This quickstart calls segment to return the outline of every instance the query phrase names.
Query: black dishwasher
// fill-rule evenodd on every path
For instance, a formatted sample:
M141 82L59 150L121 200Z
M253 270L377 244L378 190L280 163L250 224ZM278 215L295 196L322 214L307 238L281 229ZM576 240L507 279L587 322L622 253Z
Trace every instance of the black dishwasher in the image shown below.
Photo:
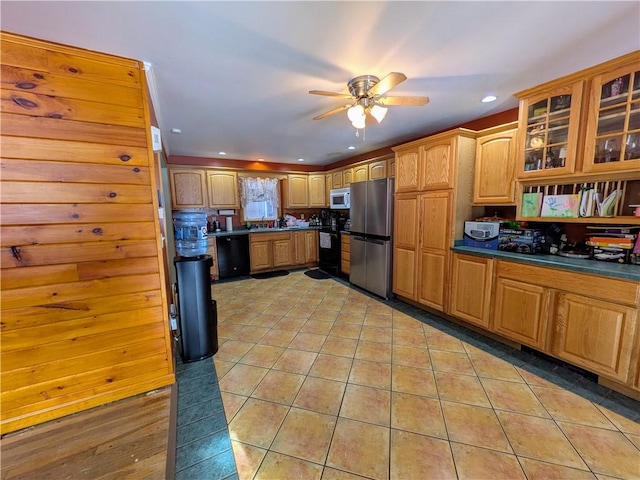
M250 272L249 235L235 234L237 235L225 235L216 237L219 278L222 279L249 275Z

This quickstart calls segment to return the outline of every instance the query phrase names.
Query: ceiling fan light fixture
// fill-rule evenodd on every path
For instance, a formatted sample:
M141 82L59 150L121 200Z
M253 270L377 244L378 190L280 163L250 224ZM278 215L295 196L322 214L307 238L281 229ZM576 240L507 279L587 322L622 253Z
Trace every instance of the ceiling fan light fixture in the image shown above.
M352 122L352 126L357 129L364 129L366 126L365 119L367 118L364 116L361 118L359 118L353 121Z
M378 105L373 105L370 110L370 114L376 119L379 124L385 117L388 109L384 107L382 107Z
M365 117L365 113L364 108L362 105L358 104L349 108L347 112L347 115L349 119L352 123L356 122L360 119Z

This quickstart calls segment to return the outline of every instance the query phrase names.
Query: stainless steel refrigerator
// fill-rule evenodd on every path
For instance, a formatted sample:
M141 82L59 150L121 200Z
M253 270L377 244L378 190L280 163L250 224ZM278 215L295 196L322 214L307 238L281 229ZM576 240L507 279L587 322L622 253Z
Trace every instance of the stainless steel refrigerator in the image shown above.
M384 298L390 298L392 294L392 242L393 220L393 178L385 178L371 181L351 183L350 188L351 196L350 217L351 221L350 236L350 282L372 293Z

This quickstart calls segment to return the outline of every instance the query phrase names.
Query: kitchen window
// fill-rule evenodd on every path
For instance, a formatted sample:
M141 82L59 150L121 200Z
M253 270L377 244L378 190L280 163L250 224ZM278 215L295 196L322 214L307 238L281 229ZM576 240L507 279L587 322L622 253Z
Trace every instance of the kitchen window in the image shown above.
M243 210L243 217L244 221L251 221L274 220L278 217L279 195L279 183L277 179L240 177L241 195L241 203Z

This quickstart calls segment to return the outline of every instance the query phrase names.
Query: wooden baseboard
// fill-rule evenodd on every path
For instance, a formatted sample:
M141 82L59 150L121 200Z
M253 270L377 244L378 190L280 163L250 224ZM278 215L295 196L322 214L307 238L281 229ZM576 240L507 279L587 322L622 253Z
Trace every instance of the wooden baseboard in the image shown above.
M414 301L398 295L396 293L396 298L401 301L416 307L426 312L466 328L494 340L498 341L515 349L521 349L521 344L506 338L482 328L437 310L431 308Z
M628 386L609 379L602 377L598 377L598 384L632 398L636 400L640 400L640 391L634 389Z
M171 479L175 478L176 454L177 428L177 414L178 408L177 387L177 383L170 385L171 391L168 435L167 444L166 467L165 474L166 472L166 479Z

